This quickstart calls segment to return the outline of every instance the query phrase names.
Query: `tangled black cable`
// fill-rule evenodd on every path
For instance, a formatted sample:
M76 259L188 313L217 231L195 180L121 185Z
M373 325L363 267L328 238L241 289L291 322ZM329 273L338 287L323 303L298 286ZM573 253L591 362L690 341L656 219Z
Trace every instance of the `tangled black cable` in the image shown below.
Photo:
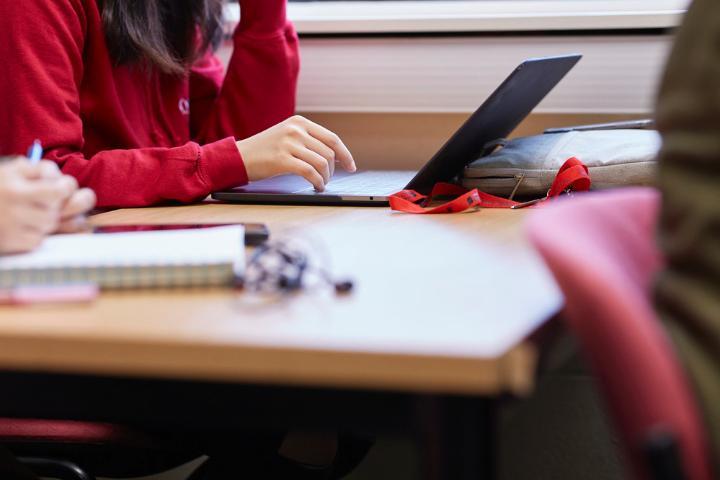
M351 292L354 286L353 280L335 280L326 269L313 264L307 254L301 248L282 241L274 241L258 246L251 256L246 266L244 277L237 286L241 288L263 293L287 293L297 291L305 287L309 274L315 274L324 283L333 287L336 293L343 294Z

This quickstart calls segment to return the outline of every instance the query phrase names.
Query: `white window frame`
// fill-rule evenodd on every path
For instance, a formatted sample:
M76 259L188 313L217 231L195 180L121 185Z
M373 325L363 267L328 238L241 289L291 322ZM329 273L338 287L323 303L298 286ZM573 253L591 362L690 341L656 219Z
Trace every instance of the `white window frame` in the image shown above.
M648 115L652 112L657 86L673 36L672 29L680 24L690 0L526 0L424 1L291 2L288 13L301 36L302 65L298 94L298 111L308 112L471 112L519 62L530 57L576 52L586 56L535 111L546 113L595 113ZM241 15L236 3L227 9L227 26L230 32ZM420 34L409 39L405 34ZM226 61L230 52L222 52Z
M613 30L671 28L678 25L688 5L690 0L542 0L430 1L413 1L302 2L294 2L289 5L289 15L300 34L418 33L465 32L588 30ZM227 17L230 24L237 22L240 14L238 4L228 4Z

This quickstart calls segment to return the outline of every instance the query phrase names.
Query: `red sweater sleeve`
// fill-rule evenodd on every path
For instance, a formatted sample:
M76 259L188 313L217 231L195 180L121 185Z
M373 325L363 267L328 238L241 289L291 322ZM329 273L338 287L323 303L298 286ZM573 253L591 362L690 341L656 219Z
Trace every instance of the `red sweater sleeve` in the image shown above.
M5 72L0 79L0 154L22 154L35 137L42 139L46 149L45 157L56 161L65 173L75 176L81 185L93 188L97 193L99 206L143 206L170 200L188 202L204 198L211 191L248 182L234 139L228 138L203 146L191 142L176 148L150 148L101 151L88 159L82 154L84 143L79 91L85 69L83 53L87 28L86 7L78 0L0 0L3 12L0 16L0 54Z
M233 36L233 53L223 82L222 64L214 56L208 55L193 68L190 85L191 117L191 128L194 138L201 142L212 141L228 136L240 139L247 138L280 122L294 114L299 64L298 39L292 24L286 20L285 1L269 0L242 0L241 7L243 12L241 21Z

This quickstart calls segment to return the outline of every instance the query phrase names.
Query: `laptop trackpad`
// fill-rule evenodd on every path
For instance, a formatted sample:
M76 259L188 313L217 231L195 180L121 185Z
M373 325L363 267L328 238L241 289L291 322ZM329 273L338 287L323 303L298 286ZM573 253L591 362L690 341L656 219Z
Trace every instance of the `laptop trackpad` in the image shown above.
M250 183L246 185L232 189L233 192L242 193L283 194L294 193L302 191L312 187L312 185L302 177L294 175L282 175Z

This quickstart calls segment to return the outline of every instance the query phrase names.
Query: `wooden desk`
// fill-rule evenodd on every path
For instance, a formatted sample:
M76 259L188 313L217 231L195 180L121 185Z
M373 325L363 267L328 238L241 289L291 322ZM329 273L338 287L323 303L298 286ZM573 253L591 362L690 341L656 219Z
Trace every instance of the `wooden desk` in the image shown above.
M353 277L357 290L341 299L323 289L269 302L224 290L106 293L93 305L18 309L0 308L0 371L25 371L105 377L143 378L322 389L337 391L388 392L399 395L493 397L506 392L523 393L531 387L534 371L534 349L525 339L560 309L561 296L539 260L524 240L520 229L525 212L489 209L466 214L430 216L399 215L379 208L239 206L208 203L204 205L112 211L92 218L97 225L124 223L266 222L275 238L300 235L330 257L334 275Z
M522 213L505 210L489 210L463 215L437 216L399 215L377 208L257 207L208 204L199 206L111 211L93 218L95 224L170 222L215 222L262 221L268 223L274 237L298 235L310 239L311 245L330 254L333 273L354 278L358 289L351 295L339 299L328 292L314 292L267 303L223 290L125 293L106 293L94 305L20 309L0 308L0 367L82 373L221 380L479 394L526 391L532 383L533 353L522 341L560 307L560 297L552 282L520 236Z

